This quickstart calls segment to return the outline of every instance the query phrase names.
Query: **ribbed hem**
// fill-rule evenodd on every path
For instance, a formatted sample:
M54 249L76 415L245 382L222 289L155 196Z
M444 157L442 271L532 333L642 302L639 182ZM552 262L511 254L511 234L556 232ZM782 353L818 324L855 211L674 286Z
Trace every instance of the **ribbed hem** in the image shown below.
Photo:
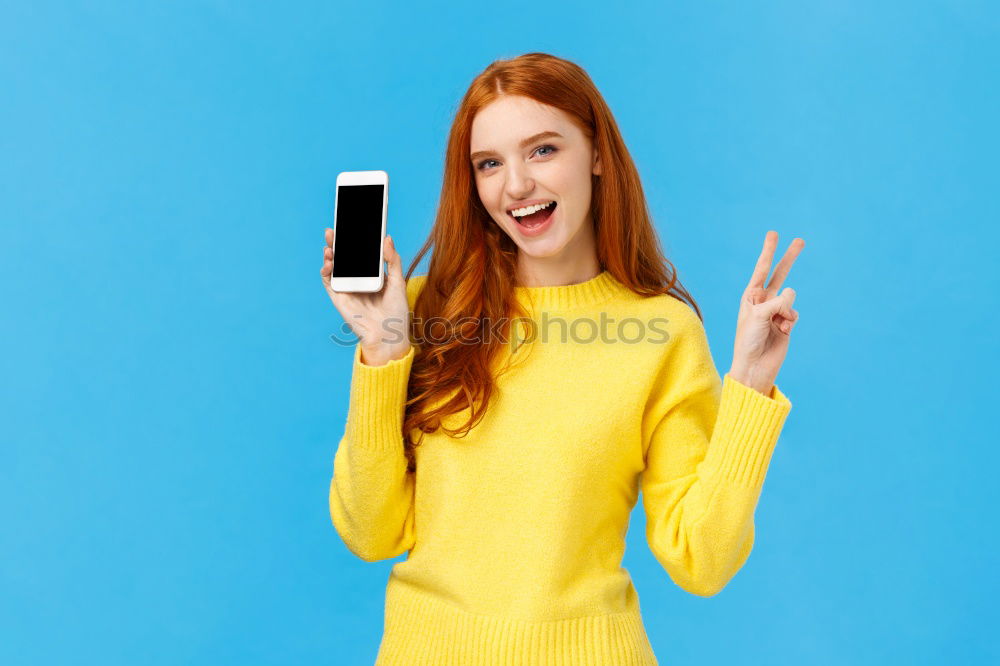
M415 349L412 345L404 357L390 361L383 366L371 366L361 362L361 347L359 343L355 348L352 373L351 391L346 428L346 435L359 447L374 450L383 450L402 446L402 428L410 370L415 356Z
M590 306L605 302L615 297L634 293L612 276L610 272L604 270L595 277L581 283L568 285L533 287L515 286L515 295L521 303L531 308L551 310Z
M760 488L763 484L772 454L786 418L793 405L775 384L769 397L735 380L728 373L724 376L719 410L711 444L702 464L705 468L704 474L717 477L746 488Z
M490 665L533 666L576 666L588 664L605 666L657 666L657 662L643 625L638 606L628 612L555 620L534 622L469 613L443 601L416 590L390 577L386 593L384 631L375 666L416 666L450 664L458 666Z

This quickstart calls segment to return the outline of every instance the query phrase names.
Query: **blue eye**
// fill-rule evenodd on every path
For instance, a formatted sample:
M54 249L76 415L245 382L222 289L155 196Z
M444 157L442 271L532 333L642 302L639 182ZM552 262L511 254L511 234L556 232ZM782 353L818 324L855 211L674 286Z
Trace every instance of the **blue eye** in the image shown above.
M551 152L546 153L541 156L547 156L552 154L558 151L557 147L547 144L538 147L535 152L546 148L551 149ZM491 159L487 159L478 163L477 170L481 171L485 170L486 166L489 162L495 162L496 160Z

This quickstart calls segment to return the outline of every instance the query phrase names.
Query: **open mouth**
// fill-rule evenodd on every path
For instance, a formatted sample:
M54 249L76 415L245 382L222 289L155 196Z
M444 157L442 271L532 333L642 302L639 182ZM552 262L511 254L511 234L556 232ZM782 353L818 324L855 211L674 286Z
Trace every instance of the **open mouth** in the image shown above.
M516 223L528 229L534 228L546 223L553 214L557 206L557 202L554 202L546 207L531 214L521 217L516 217L508 212L508 215L514 219Z

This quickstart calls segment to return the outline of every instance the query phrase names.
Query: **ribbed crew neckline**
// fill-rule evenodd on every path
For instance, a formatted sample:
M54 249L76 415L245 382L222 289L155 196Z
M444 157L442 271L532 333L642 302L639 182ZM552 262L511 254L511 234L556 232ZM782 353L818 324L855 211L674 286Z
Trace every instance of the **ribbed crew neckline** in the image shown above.
M583 282L569 285L549 286L515 286L515 295L523 304L539 308L551 308L555 309L585 307L605 302L615 297L632 291L617 280L606 269L596 276Z

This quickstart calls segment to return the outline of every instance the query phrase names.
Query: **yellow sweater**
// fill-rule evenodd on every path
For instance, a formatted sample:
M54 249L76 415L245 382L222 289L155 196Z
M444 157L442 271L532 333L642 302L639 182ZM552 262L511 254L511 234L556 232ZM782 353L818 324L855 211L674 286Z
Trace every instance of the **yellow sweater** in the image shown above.
M657 664L641 618L637 593L622 563L629 518L641 488L650 549L673 581L687 592L705 597L717 594L746 562L754 541L754 513L773 451L791 404L776 385L768 397L716 371L703 325L691 307L670 296L639 297L606 272L578 285L516 288L537 324L535 340L512 351L519 363L498 379L498 391L484 418L465 438L450 438L440 431L426 435L415 451L416 473L407 473L401 426L413 353L380 367L363 365L356 346L345 432L336 452L329 497L332 523L350 551L368 562L408 553L407 559L393 565L386 590L384 629L376 665L467 664ZM426 276L413 276L406 286L411 308ZM444 419L451 428L464 422L464 414Z

